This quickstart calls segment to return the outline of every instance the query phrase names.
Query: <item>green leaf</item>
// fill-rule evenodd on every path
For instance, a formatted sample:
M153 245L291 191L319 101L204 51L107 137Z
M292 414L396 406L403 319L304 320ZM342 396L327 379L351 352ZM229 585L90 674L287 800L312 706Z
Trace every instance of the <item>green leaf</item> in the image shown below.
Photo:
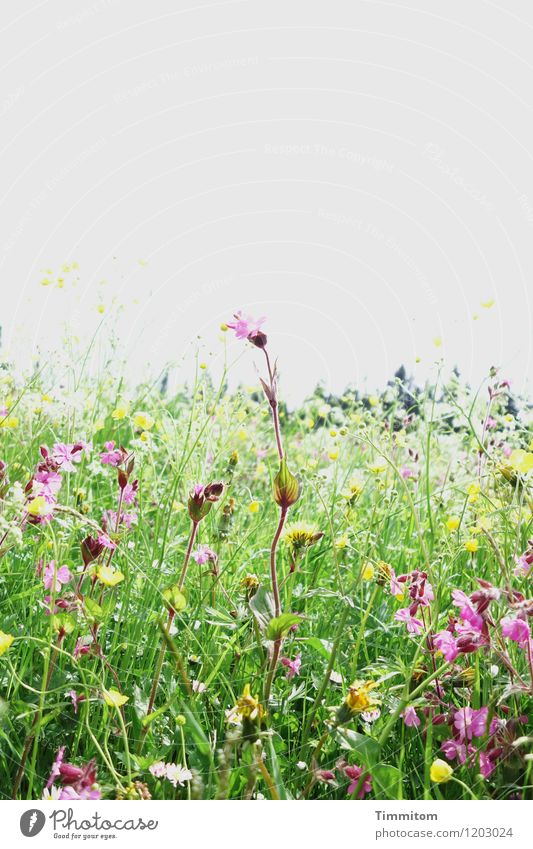
M291 627L300 621L300 616L290 613L284 613L279 616L271 619L266 630L266 638L273 641L281 639L287 634Z
M373 789L377 794L378 790L384 799L397 799L401 798L400 790L401 782L401 773L399 769L391 765L385 764L376 764L371 770Z
M270 622L274 618L275 612L274 599L272 593L268 591L265 587L260 587L249 602L252 612L256 619L261 631L266 631Z
M103 617L103 611L101 606L92 599L87 596L84 601L85 610L87 614L89 619L93 621L100 621Z
M363 761L364 767L370 767L379 760L380 752L380 747L377 741L370 737L346 728L337 728L335 734L342 748L358 754Z

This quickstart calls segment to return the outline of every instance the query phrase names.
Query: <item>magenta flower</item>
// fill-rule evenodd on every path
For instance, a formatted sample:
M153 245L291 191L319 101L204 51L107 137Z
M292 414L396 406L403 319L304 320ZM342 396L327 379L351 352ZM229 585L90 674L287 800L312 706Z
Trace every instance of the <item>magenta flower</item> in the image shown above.
M500 621L503 636L508 638L513 641L518 643L523 649L528 645L530 638L530 631L527 621L518 618L506 617Z
M56 777L60 775L60 768L63 761L66 746L61 746L58 751L55 759L52 765L51 772L48 781L46 785L46 789L49 789L54 782Z
M467 752L465 744L455 739L451 738L442 742L441 747L447 759L451 760L458 759L459 764L465 764Z
M488 713L488 707L483 707L476 711L470 707L466 707L459 710L454 713L454 726L457 731L460 740L470 740L474 737L482 737L486 732Z
M126 484L122 491L122 495L123 501L126 505L130 505L134 504L137 496L137 481L133 484Z
M405 583L400 581L397 577L395 573L394 569L391 569L390 580L390 591L393 596L403 596L405 589Z
M62 586L69 583L72 579L72 575L67 566L62 566L57 569L55 561L51 561L44 569L43 580L44 588L53 592L59 592Z
M262 317L258 319L254 319L249 316L244 316L240 310L235 315L235 322L227 323L227 328L234 330L237 339L248 339L258 333L266 320L266 317Z
M433 642L435 646L443 655L446 661L451 662L458 656L459 652L456 639L450 631L444 630L437 633L433 638Z
M404 710L400 715L401 718L403 718L404 722L407 727L418 727L420 724L420 719L417 714L415 708L412 706L407 706Z
M415 474L413 470L407 466L402 466L400 470L400 474L403 479L406 480L410 479Z
M217 557L216 553L206 544L203 544L198 546L198 547L195 551L191 553L191 556L195 561L198 565L203 565L207 562L211 560L216 561Z
M359 786L358 798L362 799L366 794L371 792L372 788L372 779L368 774L360 784L361 776L367 771L353 764L353 766L344 766L344 774L352 780L347 790L347 795L352 795Z
M514 575L517 577L527 577L531 569L532 564L526 555L522 555L515 558L515 562Z
M300 673L301 665L301 655L299 652L292 661L286 657L282 657L280 660L281 664L287 668L287 678L290 680Z
M114 467L121 465L127 455L123 449L115 449L115 441L109 441L104 444L106 450L102 453L100 455L101 462L105 465L110 465Z
M98 537L98 543L102 545L103 547L108 549L114 551L117 547L116 543L112 541L110 537L105 533L101 532Z
M78 695L75 690L69 690L66 694L72 701L75 715L78 713L78 706L79 702L85 700L85 696L82 694Z
M417 634L417 635L423 632L423 623L418 619L412 616L409 608L404 608L399 610L395 613L394 618L397 621L405 623L408 633Z
M74 464L80 462L81 458L82 447L80 443L74 444L57 443L53 446L52 453L52 459L59 467L62 472L74 472L75 468Z
M35 496L40 495L44 496L47 501L55 504L57 495L61 487L62 481L60 474L50 471L38 471L34 476L33 481L32 494Z
M91 637L80 637L76 642L74 650L73 655L75 659L82 655L89 653L93 641Z

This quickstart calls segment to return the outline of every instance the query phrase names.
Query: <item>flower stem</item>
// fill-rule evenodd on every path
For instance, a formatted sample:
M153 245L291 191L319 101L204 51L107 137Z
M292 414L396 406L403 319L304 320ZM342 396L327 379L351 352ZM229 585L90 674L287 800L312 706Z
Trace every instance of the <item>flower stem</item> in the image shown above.
M192 549L196 536L198 528L198 522L193 521L192 526L191 532L188 545L182 570L178 584L179 591L181 591L185 582L186 577L190 558Z

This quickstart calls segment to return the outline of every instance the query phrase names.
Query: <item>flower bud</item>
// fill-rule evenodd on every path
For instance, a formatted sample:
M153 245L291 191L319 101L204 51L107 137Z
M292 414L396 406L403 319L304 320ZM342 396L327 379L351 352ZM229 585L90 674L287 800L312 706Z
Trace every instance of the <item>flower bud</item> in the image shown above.
M298 481L289 470L285 459L282 458L279 471L274 480L273 495L276 502L282 509L286 510L298 500L300 493L300 489Z

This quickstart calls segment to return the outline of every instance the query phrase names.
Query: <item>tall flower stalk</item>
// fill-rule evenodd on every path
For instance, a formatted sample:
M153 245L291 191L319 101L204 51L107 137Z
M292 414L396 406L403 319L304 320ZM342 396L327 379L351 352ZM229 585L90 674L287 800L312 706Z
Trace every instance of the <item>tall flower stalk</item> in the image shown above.
M298 500L300 493L299 483L289 470L283 445L280 425L278 395L278 375L276 362L272 365L267 347L267 336L261 329L265 319L261 318L257 320L244 316L239 311L235 316L235 321L226 326L235 331L237 339L245 339L264 352L268 376L267 380L259 379L271 409L277 451L280 465L278 473L274 479L273 496L280 510L278 524L272 542L270 552L270 572L275 618L281 616L281 607L277 566L277 550L289 509ZM282 635L275 638L264 690L264 702L268 704L281 649Z

